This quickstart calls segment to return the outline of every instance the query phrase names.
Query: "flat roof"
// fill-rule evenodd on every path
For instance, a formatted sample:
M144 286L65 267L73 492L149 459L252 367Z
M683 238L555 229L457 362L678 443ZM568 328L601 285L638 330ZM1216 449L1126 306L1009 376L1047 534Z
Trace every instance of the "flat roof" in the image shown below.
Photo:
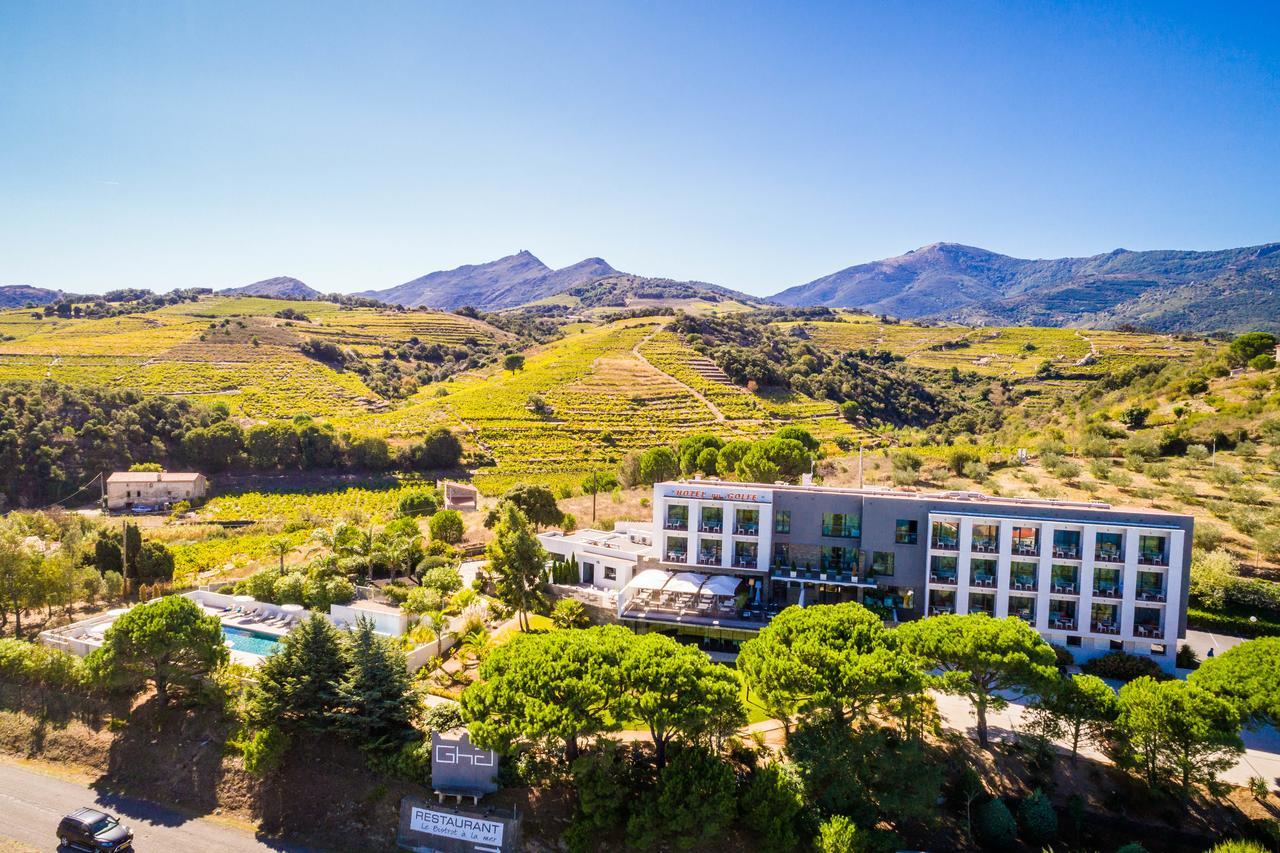
M633 542L630 538L631 533L624 531L602 531L588 528L575 531L569 534L565 534L558 531L548 531L538 535L540 539L561 541L579 545L590 546L632 553L641 553L649 550L652 546L647 544Z
M1133 512L1182 518L1192 516L1149 507L1117 507L1105 502L1077 501L991 495L973 491L914 491L884 487L842 487L819 485L797 485L782 483L769 484L763 483L727 481L716 479L683 479L660 483L655 485L691 485L768 490L772 492L815 493L842 495L853 497L872 497L909 500L928 500L972 503L976 504L1122 512Z
M204 475L197 472L154 472L131 471L127 472L113 472L107 479L107 483L133 483L156 482L192 482Z

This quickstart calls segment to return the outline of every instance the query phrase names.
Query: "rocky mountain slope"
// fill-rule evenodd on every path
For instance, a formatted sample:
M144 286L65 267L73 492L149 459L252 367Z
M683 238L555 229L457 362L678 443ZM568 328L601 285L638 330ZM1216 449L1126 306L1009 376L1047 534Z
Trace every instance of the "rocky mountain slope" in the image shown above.
M557 270L550 268L528 251L521 252L487 263L461 266L451 270L433 272L390 289L365 291L356 295L371 297L387 303L414 307L423 306L452 310L467 305L483 310L494 310L513 307L547 297L615 273L614 269L601 258L588 258L576 264Z
M776 294L772 300L791 306L851 307L908 318L934 318L977 324L1073 325L1103 327L1131 324L1163 331L1201 331L1280 327L1280 243L1210 252L1117 250L1093 257L1028 260L952 243L937 243L895 258L853 266Z
M59 291L25 285L11 285L7 286L0 286L0 309L22 307L28 304L45 305L58 300L63 294Z
M218 294L225 295L258 296L287 299L297 299L306 300L320 298L323 294L307 285L298 279L286 276L280 276L263 280L239 287L221 290Z

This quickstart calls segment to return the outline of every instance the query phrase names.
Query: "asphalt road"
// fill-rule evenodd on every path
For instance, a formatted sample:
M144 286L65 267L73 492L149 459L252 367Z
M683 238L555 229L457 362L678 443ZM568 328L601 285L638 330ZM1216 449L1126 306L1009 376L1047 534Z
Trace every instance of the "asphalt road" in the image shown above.
M207 819L195 818L146 801L99 793L86 786L52 776L0 759L0 850L10 841L41 851L57 850L56 827L62 816L82 806L96 806L117 816L135 832L135 847L138 853L154 853L158 851L188 851L192 853L240 853L250 851L290 851L294 853L308 853L308 848L254 835L250 832Z

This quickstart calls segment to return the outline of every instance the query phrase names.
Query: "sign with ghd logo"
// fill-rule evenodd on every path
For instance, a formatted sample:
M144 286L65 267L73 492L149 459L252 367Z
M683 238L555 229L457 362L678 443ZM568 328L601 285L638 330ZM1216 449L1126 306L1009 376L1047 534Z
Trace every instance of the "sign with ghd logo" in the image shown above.
M496 779L499 761L499 755L491 750L481 749L471 744L468 733L464 730L431 734L432 761L432 787L438 791L482 795L498 790Z

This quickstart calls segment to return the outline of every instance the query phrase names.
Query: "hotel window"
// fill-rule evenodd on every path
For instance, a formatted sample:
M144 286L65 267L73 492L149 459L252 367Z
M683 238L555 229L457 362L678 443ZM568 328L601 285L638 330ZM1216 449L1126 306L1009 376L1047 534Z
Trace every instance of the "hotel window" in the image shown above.
M820 566L823 571L846 573L852 572L855 561L853 549L846 548L841 546L822 546L820 554Z
M914 545L918 543L918 522L915 520L906 520L898 519L895 525L895 543L899 544Z
M874 551L872 558L872 566L873 574L880 576L893 576L895 572L894 553L890 552Z
M680 504L667 505L665 527L670 530L686 530L688 525L688 506Z
M704 506L701 511L700 531L718 534L722 532L723 520L723 509L720 507L708 507Z
M1016 526L1012 528L1011 545L1013 554L1025 556L1039 556L1039 530L1034 527Z
M789 543L776 543L773 544L773 563L775 567L790 567L791 561Z
M959 522L934 521L932 525L931 542L931 548L954 550L958 548L959 528Z
M755 509L737 509L735 512L735 522L734 533L737 535L757 535L759 531L759 511Z
M840 538L858 538L860 534L860 517L856 515L837 513L823 513L822 535L827 537Z
M995 553L998 545L998 525L976 524L972 528L972 550L981 553Z
M1146 565L1168 566L1168 561L1166 546L1166 537L1155 535L1140 535L1139 540L1139 562Z
M780 510L775 513L774 520L774 532L780 534L789 534L791 531L791 511L787 510Z
M1095 561L1110 562L1123 562L1122 536L1120 533L1100 532L1095 535Z
M611 566L604 566L603 571L604 579L609 580L616 580L616 569Z

